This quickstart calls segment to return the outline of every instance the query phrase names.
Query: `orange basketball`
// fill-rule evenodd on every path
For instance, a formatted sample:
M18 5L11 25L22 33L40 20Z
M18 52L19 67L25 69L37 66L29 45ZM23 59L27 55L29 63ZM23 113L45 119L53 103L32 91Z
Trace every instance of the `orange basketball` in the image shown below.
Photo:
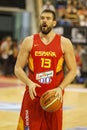
M59 98L56 96L55 95L55 91L49 91L45 92L41 97L40 100L40 104L43 110L47 111L48 112L54 112L58 110L61 106L61 102Z

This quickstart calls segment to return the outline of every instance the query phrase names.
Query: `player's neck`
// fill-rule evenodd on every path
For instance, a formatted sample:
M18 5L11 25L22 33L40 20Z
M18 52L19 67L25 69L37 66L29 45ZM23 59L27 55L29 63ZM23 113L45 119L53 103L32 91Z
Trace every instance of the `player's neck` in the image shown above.
M55 36L55 33L53 31L51 32L50 33L45 35L46 34L40 33L40 37L43 42L47 45L48 44L52 41Z

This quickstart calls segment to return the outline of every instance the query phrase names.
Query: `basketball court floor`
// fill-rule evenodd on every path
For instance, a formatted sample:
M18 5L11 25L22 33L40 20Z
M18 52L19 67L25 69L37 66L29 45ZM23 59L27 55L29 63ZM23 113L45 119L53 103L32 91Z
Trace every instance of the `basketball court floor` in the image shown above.
M17 125L19 116L20 109L23 96L25 88L25 84L24 84L19 80L14 77L15 78L10 78L2 77L1 75L0 80L0 130L16 130ZM79 85L74 84L70 85L66 88L64 96L63 119L63 130L87 130L87 90L83 85Z

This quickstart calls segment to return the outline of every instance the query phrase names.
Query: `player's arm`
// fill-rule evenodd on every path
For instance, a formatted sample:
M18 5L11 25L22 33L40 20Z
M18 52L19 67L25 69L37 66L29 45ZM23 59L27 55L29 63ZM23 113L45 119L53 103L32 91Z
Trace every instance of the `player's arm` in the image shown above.
M62 49L64 53L64 57L65 63L67 67L68 71L64 79L60 85L60 86L63 90L68 84L72 82L76 75L76 63L74 51L71 41L69 39L62 37L61 42Z
M26 74L23 69L24 69L25 65L26 65L28 56L30 51L32 47L32 43L31 45L32 39L30 38L25 38L22 43L21 46L21 48L18 55L15 67L15 75L22 81L27 85L29 85L29 80Z
M24 70L23 69L26 64L28 59L29 53L31 51L33 42L33 37L28 37L27 39L26 37L22 43L21 48L18 55L15 67L15 75L28 86L29 86L29 93L31 98L34 99L34 96L36 96L36 93L35 88L38 87L39 87L39 85L31 81L27 76Z
M70 84L72 82L76 75L76 64L74 52L72 44L70 40L66 38L62 37L61 41L61 45L63 53L64 53L64 57L65 63L68 69L68 71L64 78L64 79L61 83L56 89L56 93L55 96L58 96L61 100L62 103L62 97L63 99L62 94L62 90L66 88L68 84Z

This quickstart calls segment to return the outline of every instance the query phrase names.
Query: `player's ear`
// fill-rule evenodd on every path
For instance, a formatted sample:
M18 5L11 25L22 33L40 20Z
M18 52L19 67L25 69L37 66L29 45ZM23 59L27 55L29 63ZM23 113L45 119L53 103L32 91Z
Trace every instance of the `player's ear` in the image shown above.
M53 27L55 27L57 22L55 21L54 20Z

